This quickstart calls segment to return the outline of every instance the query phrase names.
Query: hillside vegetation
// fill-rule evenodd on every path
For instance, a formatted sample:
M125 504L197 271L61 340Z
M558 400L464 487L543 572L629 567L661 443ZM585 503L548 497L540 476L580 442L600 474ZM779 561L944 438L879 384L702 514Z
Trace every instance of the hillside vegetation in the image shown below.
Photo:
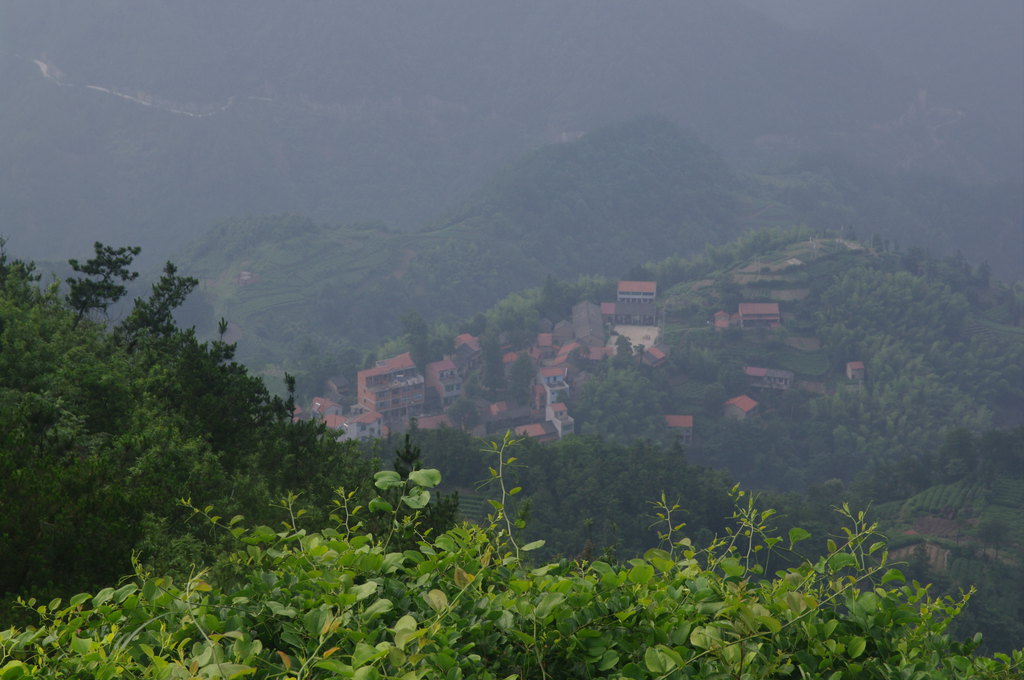
M328 353L379 341L398 332L400 316L413 309L430 321L450 321L471 316L517 290L539 285L549 274L566 281L583 274L624 276L639 264L671 255L689 257L749 230L802 224L816 231L830 229L893 248L924 244L950 256L957 247L978 261L988 258L997 272L1021 272L1015 251L1024 217L1018 194L1010 187L971 188L924 176L883 176L838 157L819 156L769 176L735 173L709 148L661 118L644 118L605 128L574 141L541 148L497 176L448 215L418 233L399 233L379 223L324 225L299 216L254 217L223 222L181 254L182 269L199 278L206 311L194 320L209 333L216 318L225 317L237 326L241 358L257 370L301 369L308 355Z

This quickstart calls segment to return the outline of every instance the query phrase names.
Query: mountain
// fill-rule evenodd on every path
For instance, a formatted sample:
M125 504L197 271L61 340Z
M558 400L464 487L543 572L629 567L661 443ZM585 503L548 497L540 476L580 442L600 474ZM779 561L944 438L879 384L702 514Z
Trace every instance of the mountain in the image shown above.
M452 321L473 316L507 294L542 283L548 275L565 280L584 274L618 276L643 263L670 255L689 256L746 231L775 226L805 225L815 230L834 230L908 248L924 246L940 254L964 253L977 263L988 254L995 277L1024 276L1021 194L1010 185L974 187L922 174L876 172L838 154L811 156L771 174L737 173L708 147L663 118L645 117L603 128L578 139L540 148L498 173L446 215L418 232L400 232L376 221L344 225L319 224L305 216L265 216L224 221L173 259L204 282L184 321L211 332L219 316L233 322L233 338L240 339L240 355L253 365L292 361L318 347L374 343L398 332L400 316L412 309L431 321Z
M223 222L177 258L183 269L203 280L202 289L216 316L224 316L242 329L242 354L253 358L254 341L262 344L263 359L282 360L297 338L331 338L353 342L376 341L397 331L399 316L412 309L433 320L469 317L510 293L542 282L549 273L563 279L584 274L616 274L666 252L693 253L738 231L741 226L740 180L710 149L664 120L647 118L601 130L579 140L542 148L514 165L444 219L420 232L401 233L376 223L329 227L301 217L271 217Z
M302 213L319 222L383 220L401 230L418 228L464 197L484 178L534 148L642 114L659 114L693 131L733 161L759 166L810 151L843 149L874 166L969 171L971 180L1012 179L991 156L1020 158L1019 145L1001 117L979 142L975 112L957 99L921 104L915 83L885 58L821 32L790 29L737 2L655 2L633 5L604 0L502 2L463 0L312 3L297 8L267 1L133 3L121 0L85 5L65 0L12 0L0 8L0 84L5 96L0 112L0 227L20 253L48 259L80 255L92 240L138 244L152 263L182 243L202 235L215 220L251 214ZM935 107L966 111L966 117L942 126L940 148L925 144ZM1003 84L1014 93L1020 81ZM1016 44L1000 34L999 44Z

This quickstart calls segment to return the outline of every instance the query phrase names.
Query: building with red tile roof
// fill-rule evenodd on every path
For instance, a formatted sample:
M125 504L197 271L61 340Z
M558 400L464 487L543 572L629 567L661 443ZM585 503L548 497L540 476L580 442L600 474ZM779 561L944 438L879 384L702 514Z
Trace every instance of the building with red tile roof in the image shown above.
M741 420L756 414L758 407L758 402L746 395L741 395L728 400L724 404L724 416L727 417Z
M781 369L771 369L767 368L746 366L744 372L751 380L751 386L760 388L785 390L790 388L793 384L795 375L792 371Z
M671 429L676 432L680 440L684 444L690 444L692 440L693 417L689 415L664 415L665 424Z
M317 396L312 398L311 405L311 410L314 415L322 417L328 415L342 415L344 408L339 404L331 400L324 397Z
M641 358L642 362L647 365L653 367L657 367L663 365L667 360L668 353L666 347L659 345L655 345L649 348L646 348Z
M720 310L713 315L713 326L716 331L721 331L738 324L738 315L732 315L727 312Z
M446 414L442 414L426 417L421 417L417 419L417 426L419 429L428 430L439 429L443 427L451 427L453 426L450 420Z
M617 302L624 303L632 303L630 302L649 304L655 301L657 290L657 284L653 281L619 281L617 289Z
M865 379L866 373L865 364L861 361L852 361L846 363L846 375L849 380L857 380L861 381Z
M515 433L520 436L527 437L535 439L539 442L549 442L558 440L558 435L554 425L548 422L541 423L532 423L515 428Z
M761 326L775 327L781 323L781 316L778 302L746 302L739 304L738 313L739 326L742 328L749 328Z
M453 344L454 350L450 357L456 365L458 373L463 376L477 367L480 363L482 355L482 350L478 338L468 333L464 333L455 337Z
M327 428L336 430L337 429L343 429L347 420L345 416L330 414L323 416L323 421Z
M353 413L343 418L341 423L336 426L328 424L332 429L341 429L345 431L338 440L356 440L365 441L379 438L385 435L386 429L383 423L384 419L382 415L373 411L359 413Z
M560 439L567 435L575 433L575 428L574 419L569 415L567 405L563 402L555 402L548 404L545 408L545 417L547 422L553 425L557 433L558 438Z

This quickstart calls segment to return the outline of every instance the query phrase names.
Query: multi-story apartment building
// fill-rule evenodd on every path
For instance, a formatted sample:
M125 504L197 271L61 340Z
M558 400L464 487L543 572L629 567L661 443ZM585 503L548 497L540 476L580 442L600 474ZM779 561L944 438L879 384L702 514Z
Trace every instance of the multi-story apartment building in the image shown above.
M400 424L409 418L421 415L424 401L424 378L417 369L408 352L379 362L374 368L359 371L357 375L358 403L365 411L380 413L387 425Z

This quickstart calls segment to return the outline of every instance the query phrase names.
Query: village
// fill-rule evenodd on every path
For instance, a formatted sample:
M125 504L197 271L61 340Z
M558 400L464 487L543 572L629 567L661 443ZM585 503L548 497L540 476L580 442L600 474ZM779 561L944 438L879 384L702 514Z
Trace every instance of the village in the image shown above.
M656 281L618 281L616 299L598 304L583 300L572 307L571 317L554 322L545 321L529 346L515 347L507 343L500 347L500 359L506 378L528 366L530 381L528 398L490 401L483 397L466 398L464 383L483 366L484 352L480 338L466 332L453 337L451 351L441 360L417 365L409 351L376 362L375 366L357 372L355 385L341 377L328 385L329 395L313 397L308 409L296 408L295 419L319 419L342 440L371 440L406 430L413 422L420 430L455 426L481 438L510 431L520 436L548 443L579 432L569 408L570 397L580 391L591 378L596 365L623 352L632 354L631 360L656 370L665 365L671 351L662 341L665 312L659 307ZM795 372L781 368L744 366L750 392L733 395L721 404L720 417L742 420L757 416L761 405L751 394L788 390L796 385ZM740 302L733 313L719 309L707 323L714 331L776 329L783 323L779 302ZM686 413L661 413L665 433L685 446L693 442L694 415ZM853 361L846 364L846 378L855 385L865 380L864 362Z

